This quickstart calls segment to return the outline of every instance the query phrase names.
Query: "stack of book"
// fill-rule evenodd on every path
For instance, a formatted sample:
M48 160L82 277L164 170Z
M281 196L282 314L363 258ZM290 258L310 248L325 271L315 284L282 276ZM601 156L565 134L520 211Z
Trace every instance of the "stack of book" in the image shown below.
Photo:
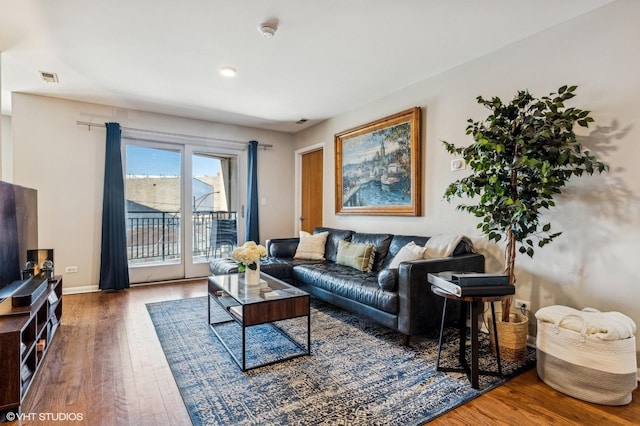
M509 278L507 275L486 273L480 273L458 272L447 271L434 274L428 274L428 282L437 287L447 292L455 295L459 297L474 296L498 296L515 294L515 287L509 283Z

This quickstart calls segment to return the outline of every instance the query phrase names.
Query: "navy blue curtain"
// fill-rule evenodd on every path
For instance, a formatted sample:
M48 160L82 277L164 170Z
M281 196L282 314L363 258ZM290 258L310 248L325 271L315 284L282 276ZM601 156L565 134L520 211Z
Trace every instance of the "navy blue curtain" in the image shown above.
M248 147L248 177L247 200L247 209L245 235L245 241L253 241L259 244L260 240L259 235L258 204L258 195L257 164L258 141L250 141Z
M106 123L106 145L103 202L101 259L99 289L104 290L120 290L129 288L129 276L126 243L125 201L123 172L121 154L121 131L119 123Z

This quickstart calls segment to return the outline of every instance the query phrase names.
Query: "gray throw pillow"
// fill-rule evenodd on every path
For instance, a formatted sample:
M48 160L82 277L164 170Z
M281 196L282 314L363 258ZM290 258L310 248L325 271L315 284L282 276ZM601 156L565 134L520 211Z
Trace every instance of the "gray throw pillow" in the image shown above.
M397 289L397 285L398 269L383 269L378 275L378 283L380 288L386 291L394 291Z

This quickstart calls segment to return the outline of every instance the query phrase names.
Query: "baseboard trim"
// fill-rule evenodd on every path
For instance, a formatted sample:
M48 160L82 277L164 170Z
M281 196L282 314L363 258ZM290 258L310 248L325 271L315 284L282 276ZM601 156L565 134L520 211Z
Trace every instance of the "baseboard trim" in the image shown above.
M65 288L63 283L63 295L74 294L97 292L99 291L98 285L86 286L73 287Z
M134 283L130 284L130 287L137 287L144 286L161 284L178 283L182 283L200 280L206 279L206 277L198 277L194 278L177 279L162 281L150 282L138 283ZM85 286L73 287L65 288L63 285L63 295L72 294L78 294L95 292L99 292L100 290L98 285L94 285L90 286Z

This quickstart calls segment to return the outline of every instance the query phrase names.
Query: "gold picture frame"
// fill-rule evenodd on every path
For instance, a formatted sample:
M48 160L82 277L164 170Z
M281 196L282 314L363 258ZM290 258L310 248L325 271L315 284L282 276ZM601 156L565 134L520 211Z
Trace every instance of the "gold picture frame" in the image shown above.
M415 107L410 109L340 133L335 135L335 213L343 215L371 215L422 216L422 207L421 108Z

